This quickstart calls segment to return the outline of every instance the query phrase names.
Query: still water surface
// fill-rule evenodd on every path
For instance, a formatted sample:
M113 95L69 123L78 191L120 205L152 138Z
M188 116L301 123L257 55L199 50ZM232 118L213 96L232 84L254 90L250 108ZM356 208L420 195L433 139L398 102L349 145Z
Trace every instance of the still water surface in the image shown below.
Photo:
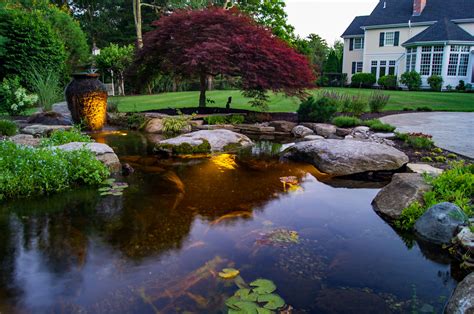
M132 176L117 179L130 184L122 196L101 197L96 189L84 188L44 198L11 202L0 207L0 313L226 313L225 300L238 289L232 281L220 279L216 274L224 267L234 267L240 270L242 279L247 283L261 277L274 281L278 288L277 292L295 309L293 313L374 313L441 312L459 277L456 266L442 252L398 234L374 213L370 203L384 183L358 182L343 180L326 181L312 166L297 164L283 164L267 156L244 156L224 155L199 159L160 160L150 154L147 140L137 133L104 133L95 135L97 141L108 143L117 151L121 159L133 165L136 171ZM297 231L298 241L277 242L272 235L286 234ZM296 175L300 185L292 188L284 187L279 178ZM259 148L276 148L269 143L261 142Z

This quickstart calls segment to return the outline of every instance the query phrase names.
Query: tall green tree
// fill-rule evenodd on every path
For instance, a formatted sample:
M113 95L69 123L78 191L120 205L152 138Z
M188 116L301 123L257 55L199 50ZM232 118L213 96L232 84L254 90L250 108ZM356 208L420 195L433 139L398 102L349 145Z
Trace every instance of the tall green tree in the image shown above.
M135 49L133 45L120 46L116 44L110 44L110 45L102 49L100 54L96 57L96 61L98 68L102 71L113 71L113 74L117 77L120 95L125 95L125 70L129 67L133 60L134 54Z

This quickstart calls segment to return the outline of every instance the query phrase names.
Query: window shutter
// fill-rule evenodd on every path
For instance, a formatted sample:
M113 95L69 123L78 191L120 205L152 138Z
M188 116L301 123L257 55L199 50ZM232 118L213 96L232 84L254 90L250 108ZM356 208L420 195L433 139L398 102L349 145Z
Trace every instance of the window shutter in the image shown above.
M350 44L349 49L351 52L354 48L354 38L350 38Z
M400 32L398 31L396 31L394 35L394 46L399 46L399 42Z
M384 46L385 34L386 33L382 32L380 34L379 46L382 47Z
M356 62L352 62L352 74L355 74L356 70L357 63Z

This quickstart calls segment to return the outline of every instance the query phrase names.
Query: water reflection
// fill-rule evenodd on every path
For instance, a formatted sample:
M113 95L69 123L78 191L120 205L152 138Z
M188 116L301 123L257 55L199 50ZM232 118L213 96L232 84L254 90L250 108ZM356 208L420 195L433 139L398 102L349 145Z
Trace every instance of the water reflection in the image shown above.
M112 133L95 135L119 150L121 159L132 164L137 170L131 177L119 178L129 184L122 197L101 197L95 189L81 189L45 198L11 202L0 208L0 312L115 313L173 313L187 311L202 313L222 312L225 308L224 300L236 290L235 284L218 279L216 273L224 267L237 267L247 282L260 277L270 278L277 284L280 295L295 308L309 312L327 313L346 312L354 302L367 312L374 308L403 312L426 303L440 311L444 303L438 301L441 296L447 297L456 283L451 277L450 258L441 257L434 249L413 241L408 249L400 237L373 212L370 203L380 186L372 183L326 180L312 166L289 163L283 165L270 156L277 149L268 144L259 146L259 159L245 153L238 156L224 154L208 158L160 160L149 154L150 148L140 135L132 133L127 135ZM272 236L283 230L283 235L297 233L299 240L283 245L274 245ZM294 176L300 189L291 190L284 187L280 178ZM413 304L413 284L417 290L418 304Z

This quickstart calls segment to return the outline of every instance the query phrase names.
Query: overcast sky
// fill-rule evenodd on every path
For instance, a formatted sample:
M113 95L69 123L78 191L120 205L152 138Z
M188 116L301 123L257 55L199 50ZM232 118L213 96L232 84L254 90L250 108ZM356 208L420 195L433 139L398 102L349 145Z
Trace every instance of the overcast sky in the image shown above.
M355 16L362 15L369 15L375 7L379 0L285 0L289 23L295 27L295 32L304 38L311 33L317 34L326 40L331 45L336 39L340 39L340 36L352 21Z

